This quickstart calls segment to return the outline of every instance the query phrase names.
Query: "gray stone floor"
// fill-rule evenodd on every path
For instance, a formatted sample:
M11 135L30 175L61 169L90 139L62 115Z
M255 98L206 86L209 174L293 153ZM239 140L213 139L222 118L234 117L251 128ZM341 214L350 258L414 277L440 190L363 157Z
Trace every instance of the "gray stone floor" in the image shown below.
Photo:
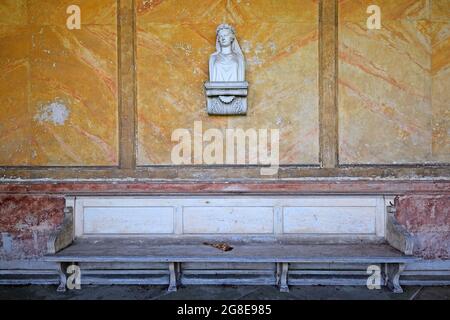
M31 286L0 286L0 299L7 300L25 299L30 300L41 299L70 300L101 300L105 299L120 300L128 300L132 299L143 300L431 300L450 300L450 287L404 287L405 293L400 295L394 294L386 289L371 291L364 287L291 287L290 293L280 293L276 287L239 286L192 286L182 287L175 293L166 292L167 287L159 286L85 286L80 290L68 291L64 293L56 293L56 286L43 286L33 285Z

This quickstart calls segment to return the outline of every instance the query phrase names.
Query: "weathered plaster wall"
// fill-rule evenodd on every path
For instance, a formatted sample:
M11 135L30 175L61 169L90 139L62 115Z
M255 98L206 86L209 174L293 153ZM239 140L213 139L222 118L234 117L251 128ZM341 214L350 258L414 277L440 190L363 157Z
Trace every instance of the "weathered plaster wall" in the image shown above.
M0 165L19 166L65 166L116 165L118 160L117 89L117 17L115 0L99 0L95 1L83 0L74 1L32 0L2 0L0 4L0 138ZM81 30L70 30L66 29L67 7L72 4L79 4L82 8Z
M362 0L346 0L339 3L340 16L339 33L339 104L340 162L346 164L385 164L450 162L450 124L448 83L450 83L450 57L448 53L450 44L450 2L446 0L380 0L376 1ZM370 4L380 5L382 13L382 30L368 30L366 24L368 14L364 12Z
M310 0L303 1L286 0L281 4L274 1L201 0L191 1L154 1L136 0L137 14L138 153L137 161L139 165L172 164L170 156L171 149L176 143L171 142L171 133L178 128L193 129L194 121L203 121L204 130L209 128L280 129L280 163L285 164L317 164L319 151L318 92L318 1ZM203 83L208 80L208 58L215 50L215 30L219 23L230 23L236 28L238 39L246 57L247 65L247 79L250 83L249 100L249 114L245 117L211 117L206 114Z

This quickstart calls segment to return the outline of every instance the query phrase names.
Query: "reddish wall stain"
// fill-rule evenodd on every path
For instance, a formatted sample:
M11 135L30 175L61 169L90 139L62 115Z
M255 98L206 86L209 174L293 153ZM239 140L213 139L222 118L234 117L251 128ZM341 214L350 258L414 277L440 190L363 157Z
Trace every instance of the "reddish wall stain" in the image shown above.
M64 201L63 197L47 196L0 195L0 238L2 239L0 249L0 259L16 259L37 257L43 255L46 251L46 243L50 233L56 229L62 222L63 217Z
M437 258L450 259L450 195L434 196L425 196L415 195L413 196L403 196L398 199L397 208L397 215L399 220L409 231L415 235L415 254L422 257L430 259Z

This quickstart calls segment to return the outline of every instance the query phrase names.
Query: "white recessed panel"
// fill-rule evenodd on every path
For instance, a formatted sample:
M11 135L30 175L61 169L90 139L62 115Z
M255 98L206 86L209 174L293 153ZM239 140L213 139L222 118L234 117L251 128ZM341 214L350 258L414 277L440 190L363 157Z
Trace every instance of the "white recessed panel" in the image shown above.
M168 234L173 233L174 217L174 211L172 207L84 207L84 217L83 222L85 234Z
M283 227L284 233L295 234L293 233L305 234L376 234L376 207L287 207L283 209Z
M183 210L183 231L187 234L272 234L274 231L274 216L272 207L185 207Z
M367 238L384 237L385 227L385 201L383 196L363 196L359 197L337 196L218 196L212 197L200 196L172 196L138 197L131 196L127 197L77 197L73 204L75 211L75 231L77 237L87 236L172 235L233 235L240 236L251 235L276 236L317 235Z

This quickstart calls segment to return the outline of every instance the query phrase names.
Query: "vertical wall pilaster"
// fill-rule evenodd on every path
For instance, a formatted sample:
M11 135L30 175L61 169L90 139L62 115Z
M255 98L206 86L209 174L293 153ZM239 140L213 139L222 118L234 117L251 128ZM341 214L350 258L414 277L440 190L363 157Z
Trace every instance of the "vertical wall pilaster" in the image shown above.
M136 168L136 137L135 133L136 127L136 102L135 59L135 35L134 0L119 0L118 21L119 25L118 29L119 51L119 154L119 165L121 169L127 169L132 170Z
M319 90L320 97L319 112L320 134L320 159L322 167L327 168L334 168L338 166L338 119L337 96L338 58L338 0L320 0L320 32L319 57L320 61Z

